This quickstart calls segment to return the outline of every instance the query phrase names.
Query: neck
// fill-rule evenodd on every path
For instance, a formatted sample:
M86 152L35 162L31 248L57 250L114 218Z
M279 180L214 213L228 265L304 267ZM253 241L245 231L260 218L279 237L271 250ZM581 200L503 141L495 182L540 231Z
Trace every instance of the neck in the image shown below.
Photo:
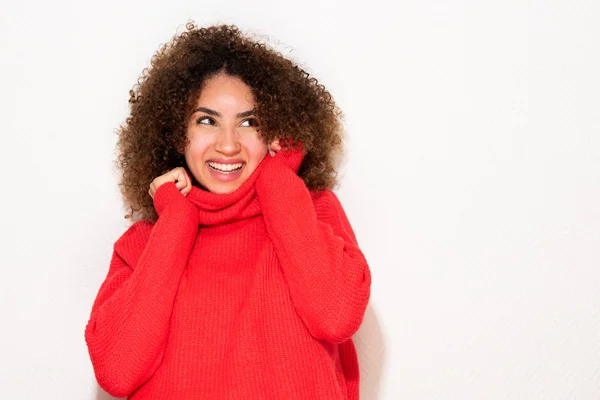
M218 225L255 216L261 214L260 207L256 195L255 186L255 182L262 168L264 163L261 162L247 179L233 192L222 194L213 193L194 185L187 196L188 200L198 207L199 215L199 224L206 226Z

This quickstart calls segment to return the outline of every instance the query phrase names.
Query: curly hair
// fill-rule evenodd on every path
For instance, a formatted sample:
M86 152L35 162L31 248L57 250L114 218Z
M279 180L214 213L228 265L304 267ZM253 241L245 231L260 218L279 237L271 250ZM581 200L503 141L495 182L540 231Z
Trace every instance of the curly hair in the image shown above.
M155 178L176 167L183 167L189 172L182 153L187 143L186 124L206 80L222 72L239 78L250 87L255 99L255 112L260 121L260 135L267 143L278 138L289 138L288 147L301 142L306 155L298 173L309 189L317 191L334 188L337 176L336 165L341 154L343 137L342 114L330 94L318 80L266 44L246 36L234 25L222 25L200 28L188 21L185 30L160 47L151 59L151 66L144 69L138 81L129 92L130 114L118 131L118 155L116 163L121 172L120 190L126 205L131 211L125 218L155 222L158 218L147 188Z

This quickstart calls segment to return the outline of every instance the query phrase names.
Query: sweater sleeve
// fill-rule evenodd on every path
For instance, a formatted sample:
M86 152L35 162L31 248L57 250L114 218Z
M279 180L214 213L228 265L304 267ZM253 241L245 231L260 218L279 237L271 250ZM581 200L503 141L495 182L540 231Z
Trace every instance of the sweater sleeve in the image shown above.
M309 331L315 338L334 343L342 343L351 338L361 325L370 295L371 274L368 265L357 243L355 236L344 211L336 195L330 190L323 191L314 201L303 181L291 169L279 168L277 172L271 171L267 177L257 180L257 192L267 228L283 271L295 309Z
M171 315L175 297L197 233L198 219L196 207L180 193L173 182L162 184L155 192L154 205L159 217L154 225L144 221L137 221L115 242L107 276L100 288L92 308L91 314L85 329L85 339L98 383L108 393L117 397L128 396L151 377L161 363L168 335Z

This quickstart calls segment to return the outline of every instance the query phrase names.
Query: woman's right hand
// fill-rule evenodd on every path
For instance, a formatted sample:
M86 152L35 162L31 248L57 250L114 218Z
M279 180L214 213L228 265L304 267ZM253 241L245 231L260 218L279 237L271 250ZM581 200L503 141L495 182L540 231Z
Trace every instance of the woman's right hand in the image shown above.
M164 174L155 178L150 185L149 192L150 195L153 199L156 191L162 184L169 182L175 182L177 188L185 197L191 191L192 185L192 181L186 170L182 167L177 167Z

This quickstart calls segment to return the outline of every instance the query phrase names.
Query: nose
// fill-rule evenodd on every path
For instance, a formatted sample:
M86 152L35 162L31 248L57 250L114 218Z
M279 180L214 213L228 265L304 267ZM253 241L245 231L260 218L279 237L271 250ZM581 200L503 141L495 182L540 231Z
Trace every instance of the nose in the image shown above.
M226 156L231 156L235 155L239 153L241 149L241 145L236 128L237 127L232 126L230 127L223 127L220 132L215 143L215 149L220 153Z

